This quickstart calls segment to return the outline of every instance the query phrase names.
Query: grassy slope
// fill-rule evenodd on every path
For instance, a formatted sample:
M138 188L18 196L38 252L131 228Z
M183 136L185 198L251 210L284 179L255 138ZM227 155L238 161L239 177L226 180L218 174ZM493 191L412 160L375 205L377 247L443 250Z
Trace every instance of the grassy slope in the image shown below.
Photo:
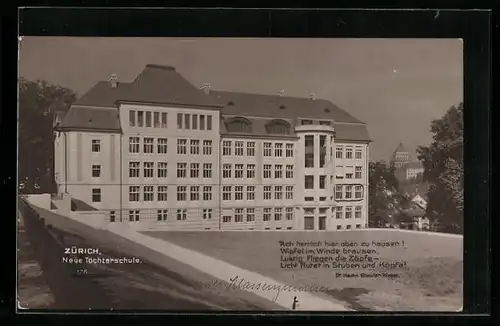
M279 281L295 284L318 284L328 286L336 289L328 295L349 302L354 309L381 310L459 310L462 304L462 239L421 233L414 233L385 230L357 230L348 232L313 233L309 232L147 232L146 234L167 240L187 248L192 249L233 264L274 278ZM306 269L286 270L280 268L280 253L278 243L279 241L316 240L342 241L346 240L359 241L386 240L397 241L404 240L405 247L379 250L380 260L408 260L408 270L401 273L401 278L394 280L386 279L360 278L348 279L335 277L331 269Z

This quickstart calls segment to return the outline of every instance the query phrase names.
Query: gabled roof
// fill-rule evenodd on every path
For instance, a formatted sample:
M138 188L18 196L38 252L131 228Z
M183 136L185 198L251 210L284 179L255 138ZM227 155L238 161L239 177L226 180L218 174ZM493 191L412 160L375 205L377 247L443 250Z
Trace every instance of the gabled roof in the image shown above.
M117 109L109 108L84 107L82 106L72 106L69 110L64 119L57 127L57 129L65 130L72 129L106 131L110 131L121 132Z
M398 147L395 149L394 154L399 153L408 153L408 152L405 148L403 144L404 143L399 143Z
M212 91L209 93L225 106L221 110L221 114L248 116L270 117L277 118L289 118L293 119L297 118L334 120L336 122L363 123L329 101L321 99L312 100L306 98L288 97L276 95L269 95L220 91Z

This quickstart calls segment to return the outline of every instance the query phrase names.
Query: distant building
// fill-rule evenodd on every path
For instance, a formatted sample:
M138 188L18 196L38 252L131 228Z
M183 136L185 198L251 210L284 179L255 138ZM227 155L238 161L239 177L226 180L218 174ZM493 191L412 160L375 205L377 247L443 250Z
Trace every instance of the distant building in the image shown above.
M391 163L396 167L396 177L400 180L407 180L416 178L419 174L423 174L424 168L420 161L412 161L410 153L409 153L401 142L395 150L391 159Z
M316 97L296 98L284 96L283 92L269 95L212 91L207 83L201 89L188 82L174 67L148 65L133 82L119 82L116 75L97 84L73 104L66 115L57 114L54 121L55 177L59 194L65 193L101 211L109 211L109 221L147 225L153 228L215 230L243 229L252 230L335 230L363 228L367 225L369 138L365 124L330 102Z

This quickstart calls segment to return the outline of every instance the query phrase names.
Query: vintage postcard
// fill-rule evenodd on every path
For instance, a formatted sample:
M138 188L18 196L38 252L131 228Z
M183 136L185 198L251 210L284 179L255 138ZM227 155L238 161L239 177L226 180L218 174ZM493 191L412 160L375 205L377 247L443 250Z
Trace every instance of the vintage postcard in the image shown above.
M461 311L463 302L463 45L461 39L392 39L164 38L24 37L19 39L19 139L18 312L40 309L124 310L182 312L205 311Z

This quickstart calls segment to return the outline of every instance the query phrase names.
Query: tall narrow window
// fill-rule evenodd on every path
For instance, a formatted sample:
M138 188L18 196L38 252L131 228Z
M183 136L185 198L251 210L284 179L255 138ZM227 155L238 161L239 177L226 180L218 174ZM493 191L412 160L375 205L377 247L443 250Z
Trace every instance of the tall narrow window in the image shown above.
M247 154L245 155L250 156L255 156L255 142L247 142L246 147L247 145Z
M239 179L243 178L243 169L244 165L242 164L235 164L235 178Z
M154 162L144 162L144 178L153 178L154 176Z
M207 130L212 130L212 116L208 115L207 118Z
M203 178L211 178L212 176L212 163L203 163Z
M274 166L275 170L275 178L278 179L279 179L283 177L283 165L276 165Z
M191 129L190 122L191 122L190 118L190 114L185 114L184 119L184 128L187 130Z
M129 186L129 201L132 202L138 202L139 200L140 187L138 186Z
M312 175L307 175L304 177L304 181L305 189L314 189L314 176Z
M325 189L326 185L326 176L322 175L321 177L320 175L319 182L319 188L321 189Z
M203 186L203 199L204 201L208 201L212 200L212 186Z
M343 157L343 147L341 146L336 146L336 158L338 159L342 159Z
M198 116L197 114L193 114L192 117L192 128L193 130L197 130L198 128Z
M199 195L200 189L200 187L198 186L191 186L190 189L190 201L199 201L200 197Z
M283 144L281 143L276 143L274 144L275 148L275 157L282 157L283 148Z
M168 144L168 139L166 138L158 138L157 143L157 153L160 154L167 154Z
M91 148L92 152L96 152L94 153L100 152L101 148L100 140L96 139L93 139L92 141Z
M222 198L224 201L231 200L231 186L223 186Z
M242 141L235 141L235 156L243 156L244 150L243 152L243 148L244 142Z
M266 200L271 200L272 198L271 190L271 186L264 186L263 189L263 199Z
M351 199L352 197L352 192L353 186L349 185L348 185L344 188L346 188L345 193L345 198L347 199Z
M255 178L255 164L247 164L247 178Z
M341 199L343 198L342 185L336 185L335 190L335 199Z
M356 148L355 153L355 158L358 159L362 159L362 149L360 148Z
M351 206L347 206L346 208L345 206L345 218L348 219L352 218L352 208Z
M327 137L323 135L320 135L320 148L319 152L320 158L319 156L320 161L319 163L321 168L325 166L326 158L326 141Z
M135 127L136 123L136 111L134 110L130 110L129 113L129 126L131 127Z
M153 114L153 118L154 128L159 128L160 126L160 113L158 112L154 112Z
M154 199L154 187L152 186L144 186L144 188L143 197L145 202L152 202Z
M255 186L247 186L247 191L246 189L247 195L247 200L255 200Z
M294 148L294 144L286 144L286 157L290 158L293 157Z
M143 127L144 125L144 111L138 111L138 117L137 121L138 127Z
M101 202L101 189L99 188L93 188L92 191L92 202Z
M186 201L187 199L187 186L177 186L177 201Z
M143 139L144 142L143 147L144 153L153 153L154 151L154 139L149 137L147 137Z
M283 186L275 186L275 200L282 200L283 196Z
M286 194L286 199L289 200L293 200L293 186L286 186L285 190Z
M183 115L182 113L178 113L177 116L177 129L182 129L183 127L183 123L182 125L183 119Z
M231 174L232 166L231 164L223 164L223 178L231 178Z
M346 150L346 158L348 159L352 159L353 157L353 151L352 147L347 147Z
M190 177L193 178L199 178L199 168L200 164L198 163L191 163L190 166Z
M163 128L167 128L167 114L166 112L162 112L161 115L161 127Z
M186 154L187 152L187 148L186 150L187 144L187 140L185 139L178 139L177 142L177 154Z
M235 186L235 200L243 200L243 186Z
M271 165L269 164L265 164L263 167L263 178L266 179L271 178Z
M199 153L200 141L198 140L193 139L191 140L190 141L190 154L193 155L199 155Z
M129 137L129 153L139 153L140 149L140 138L138 137Z
M132 178L138 178L140 175L140 162L129 162L129 177Z
M286 165L286 178L290 178L289 179L294 177L294 166L292 165Z
M270 157L272 152L272 147L271 149L272 144L268 142L265 142L264 145L264 151L263 155L266 157Z
M226 156L231 156L231 141L223 141L223 155Z
M314 136L312 135L306 135L305 138L305 166L306 168L310 168L314 167Z
M157 177L160 178L167 178L167 162L158 162L158 166Z
M357 199L361 199L362 197L362 186L360 185L356 185L355 188L355 198Z
M99 178L101 175L101 166L99 165L92 165L92 177L95 178Z
M362 214L362 206L356 206L355 209L355 218L361 218Z
M212 141L210 140L204 140L203 143L203 155L211 155L212 153Z
M205 130L205 115L200 115L200 122L199 120L200 124L199 123L200 127L199 125L200 128L198 129L203 130Z
M145 119L146 121L145 126L147 127L151 127L152 125L152 115L150 111L146 111L145 115L146 119Z
M356 166L355 169L355 178L357 179L361 179L362 177L362 167L360 166Z
M187 163L177 163L177 178L186 178L187 174Z

